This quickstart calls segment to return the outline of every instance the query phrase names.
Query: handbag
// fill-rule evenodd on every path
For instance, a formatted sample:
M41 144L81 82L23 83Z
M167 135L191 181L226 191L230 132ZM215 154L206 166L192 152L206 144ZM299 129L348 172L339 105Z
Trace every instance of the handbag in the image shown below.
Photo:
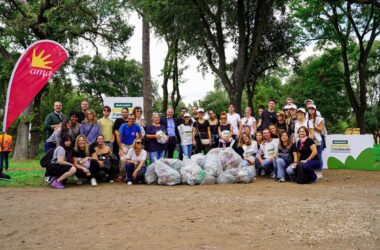
M201 139L201 143L204 145L209 145L210 144L210 140L208 139Z

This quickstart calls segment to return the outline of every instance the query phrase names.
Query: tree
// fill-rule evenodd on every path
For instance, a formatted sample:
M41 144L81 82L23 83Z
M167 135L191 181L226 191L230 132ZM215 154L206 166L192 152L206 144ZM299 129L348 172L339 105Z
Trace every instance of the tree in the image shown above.
M87 55L78 58L73 66L73 71L76 75L79 83L79 89L85 94L96 97L99 103L103 104L103 97L106 96L114 97L119 96L129 96L134 97L142 95L142 68L141 64L134 60L128 60L124 58L116 58L106 59L99 55L97 55L92 58Z
M149 22L144 14L142 16L143 20L142 21L143 24L142 27L142 45L143 79L143 86L144 108L144 116L146 117L147 125L150 125L152 122L150 118L152 116L153 96L153 89L151 80L150 67L150 27Z
M342 132L343 128L340 126L342 122L347 122L349 118L350 105L345 93L343 75L343 66L340 61L339 53L334 49L332 49L327 51L320 56L315 56L306 58L284 86L284 92L295 100L297 106L301 107L305 105L304 101L309 98L313 100L324 118L325 118L328 131L333 133Z
M132 28L125 23L123 12L123 4L117 0L101 1L103 0L88 0L78 1L74 0L60 1L16 1L6 1L0 2L0 23L2 24L0 28L0 55L4 58L11 58L11 54L27 48L32 42L42 39L52 39L64 45L69 44L70 55L74 55L74 51L79 40L84 40L89 42L97 49L95 42L98 39L114 51L125 51L124 45L125 41L132 35ZM41 129L41 118L39 117L41 91L33 103L33 109L27 109L35 113L31 122L33 130ZM19 149L16 145L15 154L25 158L28 153L25 149L39 147L35 144L30 147L24 147L20 153L16 153ZM20 129L17 136L24 138L24 142L28 142L28 130ZM38 133L32 133L33 138L31 142L38 143ZM19 126L23 126L28 125L20 122ZM31 113L25 113L26 117Z
M359 4L353 3L358 1L345 1L341 0L333 1L305 0L294 0L290 8L295 16L303 27L308 31L307 36L311 39L317 40L320 46L329 45L334 45L338 47L340 51L341 60L343 64L343 74L344 83L347 95L355 114L357 126L360 128L360 133L365 133L365 115L367 108L368 68L369 55L376 38L380 33L380 9L376 7L373 1L366 1L368 4ZM356 46L357 42L359 46L359 52L354 63L350 63L349 56L350 51ZM355 83L352 79L352 72L357 72L358 78L358 87Z

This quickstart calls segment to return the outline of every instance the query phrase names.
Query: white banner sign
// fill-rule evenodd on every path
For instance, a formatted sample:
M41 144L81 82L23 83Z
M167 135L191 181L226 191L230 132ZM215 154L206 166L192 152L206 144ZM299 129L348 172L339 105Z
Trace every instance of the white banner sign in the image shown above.
M111 109L111 113L110 117L113 121L117 118L121 117L121 112L122 108L128 108L130 114L131 113L132 113L134 107L138 106L142 108L143 108L143 97L105 97L104 100L104 104L110 107Z

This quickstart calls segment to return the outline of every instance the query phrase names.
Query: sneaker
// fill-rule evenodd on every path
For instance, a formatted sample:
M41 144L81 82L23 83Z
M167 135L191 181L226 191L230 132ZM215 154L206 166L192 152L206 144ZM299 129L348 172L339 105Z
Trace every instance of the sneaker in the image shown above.
M83 179L81 178L77 178L76 183L78 185L82 185L83 183Z
M276 179L276 175L273 173L272 172L271 177L272 179Z
M56 180L56 177L51 176L47 178L50 178L48 179L48 183L51 184Z
M54 180L51 184L51 186L57 189L64 189L64 185L59 181L58 180Z
M263 169L261 169L260 174L261 176L265 176L265 170Z
M322 179L323 177L322 172L320 171L316 171L317 179Z
M52 177L48 176L45 176L44 179L45 182L49 184L50 184L50 178Z
M109 179L109 183L114 183L114 180L112 178L110 181Z
M279 182L285 182L285 178L281 178L280 180L279 178Z
M10 180L12 178L10 176L4 173L1 173L0 175L0 179L6 180Z
M127 185L132 185L132 183L133 182L129 181L128 180Z
M91 181L90 181L92 186L97 186L97 182L95 178L92 178Z

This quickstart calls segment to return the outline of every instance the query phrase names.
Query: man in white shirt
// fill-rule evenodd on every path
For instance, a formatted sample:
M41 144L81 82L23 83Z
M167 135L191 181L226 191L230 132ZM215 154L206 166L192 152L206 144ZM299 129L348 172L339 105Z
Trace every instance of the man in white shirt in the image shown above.
M263 136L265 141L263 145L260 145L260 148L256 155L256 171L262 175L268 174L274 170L274 165L275 157L278 152L278 145L272 138L269 129L264 129L263 132ZM276 178L276 176L272 174L271 178Z
M228 123L230 123L233 128L233 139L237 139L241 136L240 135L241 119L239 114L235 113L235 107L233 103L229 104L229 111L227 114L227 119Z

